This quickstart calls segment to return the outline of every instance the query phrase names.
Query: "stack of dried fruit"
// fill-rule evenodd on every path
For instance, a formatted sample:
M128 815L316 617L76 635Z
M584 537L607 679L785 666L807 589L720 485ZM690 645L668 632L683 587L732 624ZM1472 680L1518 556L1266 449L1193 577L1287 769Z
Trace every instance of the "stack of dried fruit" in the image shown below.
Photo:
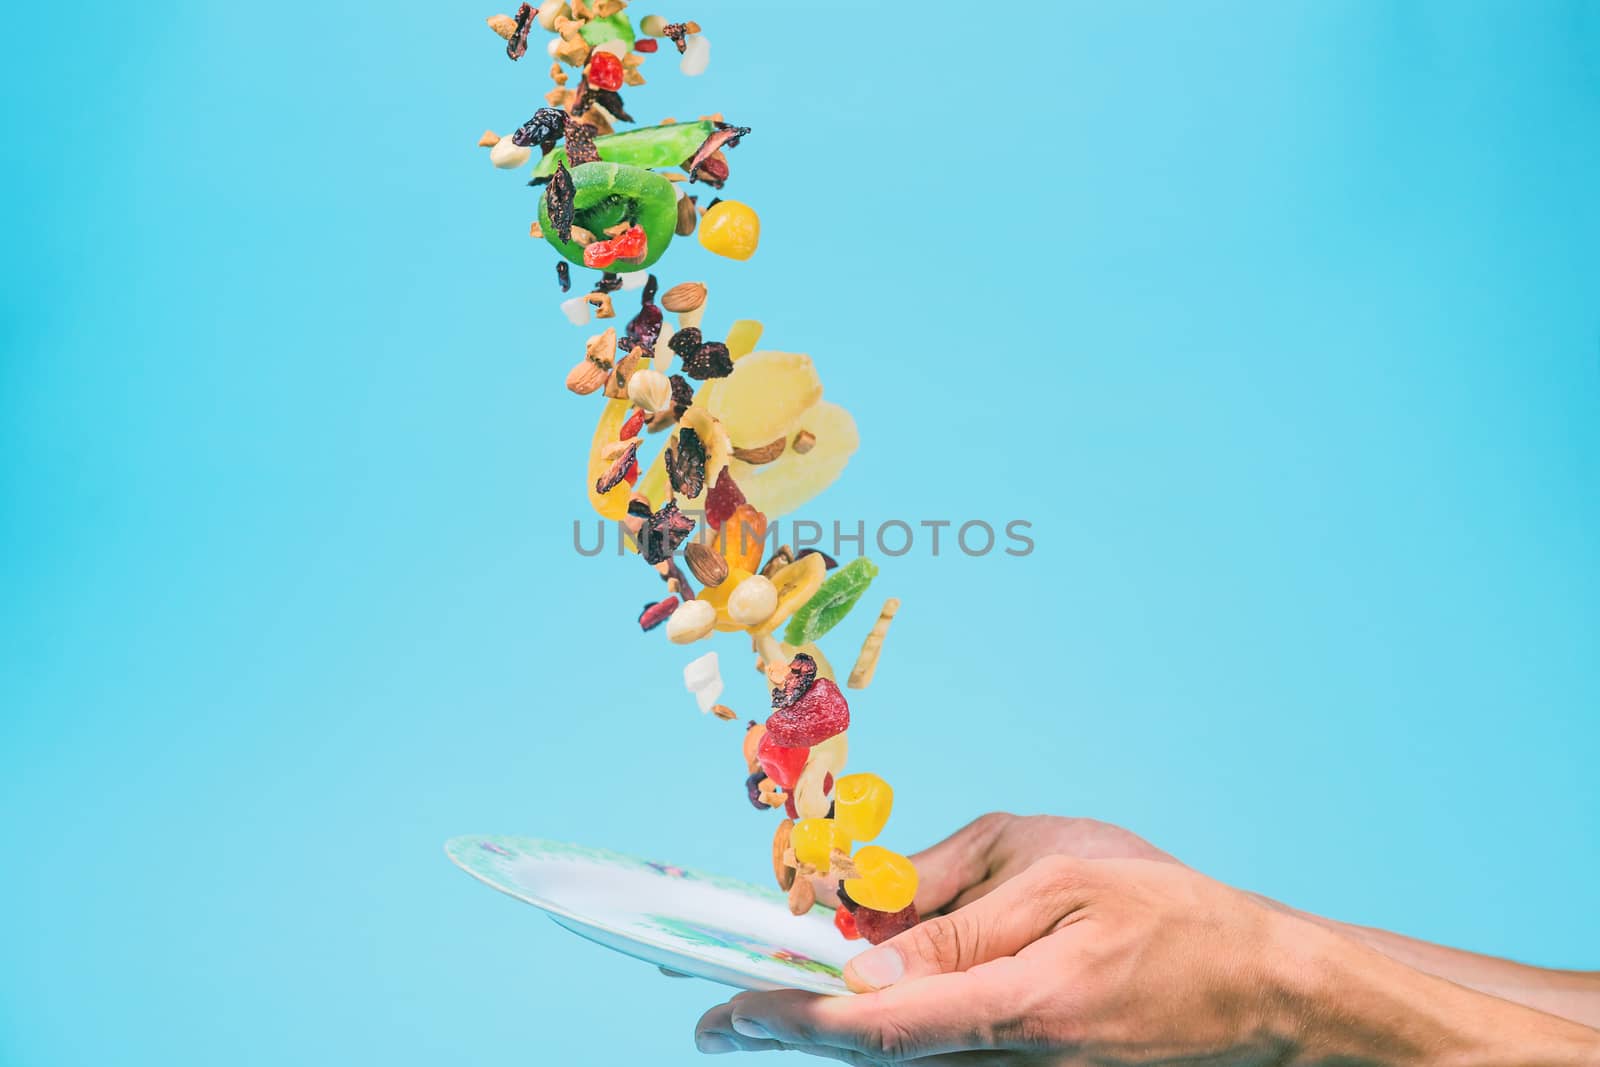
M586 465L590 503L600 515L625 525L633 547L666 583L668 596L645 605L637 620L645 632L661 626L674 643L691 644L721 632L745 632L770 685L771 712L764 724L751 721L743 742L747 795L758 810L786 809L773 842L773 868L797 915L815 903L813 878L838 884L836 921L843 936L880 941L915 923L916 870L907 858L874 843L891 813L893 791L875 774L844 775L850 710L817 643L851 611L878 572L866 557L841 565L822 552L778 546L766 554L768 522L798 507L836 480L858 445L855 422L844 408L826 401L817 371L807 355L755 350L763 327L753 320L735 321L722 341L702 329L708 289L700 282L684 282L661 292L648 268L662 257L672 238L699 230L702 245L729 258L745 260L755 251L760 227L752 209L732 201L713 201L702 213L678 183L704 182L720 189L729 176L726 154L749 130L714 117L618 132L614 123L629 120L617 90L644 83L637 69L661 36L678 46L686 74L700 73L708 50L697 24L646 16L638 38L620 0L550 0L489 20L513 61L523 56L534 23L554 33L549 102L507 139L484 135L496 167L520 168L540 146L531 184L544 186L534 231L562 254L557 273L565 292L573 264L601 271L593 291L562 305L573 322L615 318L614 291L641 289L641 308L624 326L593 335L565 381L571 393L605 397ZM715 651L687 664L683 680L702 711L732 720ZM847 685L858 690L869 684L897 600L890 598L862 648ZM650 434L663 434L654 461L642 465L640 454ZM582 72L572 90L562 64ZM697 596L679 560L702 586Z

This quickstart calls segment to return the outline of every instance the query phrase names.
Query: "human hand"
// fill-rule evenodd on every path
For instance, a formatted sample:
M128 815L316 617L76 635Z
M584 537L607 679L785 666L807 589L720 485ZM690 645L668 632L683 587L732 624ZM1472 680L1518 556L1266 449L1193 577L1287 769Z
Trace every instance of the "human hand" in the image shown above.
M1562 1029L1573 1025L1411 970L1352 941L1170 862L1147 859L1084 859L1053 854L1039 859L963 907L928 920L856 958L845 970L851 988L871 990L852 997L821 997L797 991L742 994L704 1014L696 1029L696 1044L704 1052L796 1050L853 1064L983 1065L1151 1064L1179 1059L1210 1063L1288 1063L1345 1058L1347 1062L1442 1062L1446 1055L1485 1056L1488 1062L1586 1063L1595 1052L1593 1031ZM1548 1050L1548 1058L1494 1059L1508 1050Z

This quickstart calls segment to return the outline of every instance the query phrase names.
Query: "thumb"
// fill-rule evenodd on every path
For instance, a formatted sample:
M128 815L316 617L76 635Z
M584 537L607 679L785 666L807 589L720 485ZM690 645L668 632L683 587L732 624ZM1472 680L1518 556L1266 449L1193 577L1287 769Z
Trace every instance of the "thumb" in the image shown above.
M1043 857L988 894L951 913L929 919L854 958L845 966L844 977L851 990L864 992L931 975L965 971L989 961L1011 956L1053 931L1086 903L1089 871L1087 862L1064 856Z

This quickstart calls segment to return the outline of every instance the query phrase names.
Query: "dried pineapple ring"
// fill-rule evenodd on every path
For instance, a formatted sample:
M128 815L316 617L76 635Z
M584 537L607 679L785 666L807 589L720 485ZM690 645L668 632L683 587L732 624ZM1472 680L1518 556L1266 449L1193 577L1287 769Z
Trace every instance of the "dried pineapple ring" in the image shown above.
M591 445L587 468L587 489L589 502L602 517L617 522L625 516L632 487L625 481L620 482L605 494L595 492L596 481L611 467L612 460L602 457L602 451L619 440L620 430L632 406L628 399L609 399L602 411Z
M848 731L844 731L812 747L808 760L821 761L835 777L839 777L846 764L848 756ZM821 677L821 663L819 662L819 677Z
M773 462L755 466L736 459L730 463L730 473L749 502L772 519L791 513L830 486L842 472L859 444L857 429L848 411L836 404L823 400L804 413L798 427L810 432L817 438L811 449L803 454L790 447Z
M779 595L778 608L760 628L765 632L772 632L782 625L798 608L809 600L819 589L826 575L826 563L821 553L811 553L782 567L771 577ZM817 657L812 648L803 646L799 649Z
M731 359L736 362L753 351L764 330L763 324L756 320L741 320L734 321L727 334L725 340Z
M734 445L751 448L763 446L800 428L804 416L823 396L823 387L810 357L802 354L767 351L754 352L735 363L733 372L719 381L718 387L696 403L705 405L711 415L721 421Z

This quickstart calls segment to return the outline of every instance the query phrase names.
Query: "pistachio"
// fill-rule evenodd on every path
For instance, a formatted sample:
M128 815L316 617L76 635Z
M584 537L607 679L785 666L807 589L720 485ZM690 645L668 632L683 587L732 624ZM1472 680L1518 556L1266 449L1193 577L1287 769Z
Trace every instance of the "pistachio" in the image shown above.
M637 371L627 382L628 398L648 416L670 408L672 403L671 384L667 376L659 371L651 369Z
M689 644L708 636L714 629L716 612L712 605L702 600L695 599L682 602L665 623L668 639L677 644Z
M702 542L695 541L688 544L685 549L685 556L691 573L706 587L716 587L726 580L729 570L726 558L719 552Z
M772 462L779 458L785 450L787 442L783 436L769 443L755 448L741 448L735 445L732 449L732 454L742 461L754 466Z
M786 818L779 823L776 829L772 847L772 858L773 870L780 890L788 892L794 884L795 876L795 869L783 861L789 849L792 837L793 821Z
M816 436L807 430L801 430L795 437L793 443L794 451L798 454L805 454L812 450L816 441Z
M706 300L707 288L702 282L684 282L673 286L662 294L659 303L665 311L676 313L691 311L701 307Z

